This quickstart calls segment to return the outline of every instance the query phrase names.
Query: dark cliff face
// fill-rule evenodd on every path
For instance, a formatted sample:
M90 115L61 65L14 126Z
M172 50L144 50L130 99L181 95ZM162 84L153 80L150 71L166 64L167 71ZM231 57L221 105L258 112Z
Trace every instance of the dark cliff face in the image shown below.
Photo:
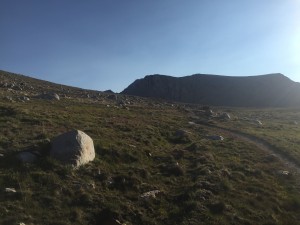
M151 75L137 80L127 87L121 94L124 94L158 98L180 102L204 104L224 106L255 107L289 107L300 106L300 84L293 81L281 74L271 74L258 76L240 77L235 77L212 75L197 74L197 75L182 77L174 77L162 75Z

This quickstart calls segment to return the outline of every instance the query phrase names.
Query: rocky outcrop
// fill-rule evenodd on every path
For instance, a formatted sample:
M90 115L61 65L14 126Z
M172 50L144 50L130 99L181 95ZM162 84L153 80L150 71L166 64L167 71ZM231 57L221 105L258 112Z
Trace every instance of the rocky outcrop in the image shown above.
M70 164L76 167L78 167L87 163L94 160L95 156L95 153L93 141L88 135L83 132L79 130L74 130L60 135L51 140L51 145L50 156L51 156L65 163Z
M40 95L39 94L38 98L48 100L60 100L60 98L58 94L54 93L44 93Z
M258 76L240 77L236 77L212 75L197 74L192 76L180 77L174 77L162 75L151 75L137 80L127 87L122 93L123 94L157 98L180 102L201 104L205 105L226 106L249 107L289 107L300 106L300 84L293 81L281 74L271 74Z

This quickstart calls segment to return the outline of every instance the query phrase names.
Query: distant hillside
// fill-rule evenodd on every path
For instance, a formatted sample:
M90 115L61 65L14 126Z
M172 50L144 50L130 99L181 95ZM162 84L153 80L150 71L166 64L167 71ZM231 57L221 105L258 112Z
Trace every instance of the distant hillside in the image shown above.
M70 100L70 99L104 104L109 105L114 104L118 107L125 107L128 103L133 104L137 102L139 103L144 101L141 97L127 96L123 96L115 93L110 90L104 91L105 92L100 91L84 89L78 87L74 87L55 83L23 75L0 70L0 100L11 102L21 102L28 101L34 99L51 99L56 94L61 99ZM149 101L146 98L145 101Z
M176 77L161 75L153 75L145 76L145 78L136 80L123 91L122 94L159 98L180 102L206 104L210 105L221 106L257 107L289 107L300 106L300 84L293 81L281 74L272 74L256 76L242 77L236 77L213 75L196 74L194 75L183 77Z
M68 86L66 85L58 84L51 82L34 78L20 74L13 73L1 70L0 71L0 87L4 87L15 91L22 91L28 94L36 94L46 92L54 92L60 94L67 94L75 96L80 96L84 94L90 93L96 93L96 91L86 90L80 88Z
M103 92L94 90L82 89L83 88L69 86L55 83L39 79L34 78L20 74L13 73L1 70L0 71L0 97L7 97L15 99L25 96L30 97L36 97L44 93L56 93L61 97L68 98L72 97L73 98L88 98L95 99L111 95L112 93Z

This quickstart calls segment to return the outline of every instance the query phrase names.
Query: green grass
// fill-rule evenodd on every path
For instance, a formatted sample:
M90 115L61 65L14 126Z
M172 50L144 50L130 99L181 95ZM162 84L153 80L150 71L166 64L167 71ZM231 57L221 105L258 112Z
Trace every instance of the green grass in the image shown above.
M234 119L228 122L219 123L218 125L223 127L227 127L241 131L255 136L267 141L278 149L279 149L282 154L287 156L293 160L300 165L300 151L299 147L300 141L300 109L231 109L232 115ZM250 121L252 119L259 119L264 125L260 127Z
M110 101L110 107L105 103L73 98L54 102L34 99L26 103L0 101L0 153L5 154L0 159L0 224L16 224L22 222L26 224L101 224L103 212L108 212L116 219L127 224L264 224L300 224L300 208L299 179L298 175L282 176L276 172L280 169L284 169L284 165L278 160L265 161L269 154L262 151L255 146L232 138L225 138L223 142L206 140L205 135L216 134L217 130L209 127L188 124L191 115L187 112L200 109L182 106L178 107L158 102L131 99L129 110L114 107L114 103ZM35 164L23 165L17 162L15 153L29 148L47 150L46 140L71 129L80 129L93 138L96 152L96 159L91 163L76 170L63 165L45 155ZM237 117L259 117L264 124L263 128L258 128L238 119L229 122L213 121L218 126L228 127L259 136L277 146L282 146L284 150L296 158L300 154L296 146L299 128L287 122L300 117L297 110L234 110L230 113ZM150 190L161 190L156 198L145 200L139 196ZM179 138L174 134L180 129L188 131L187 136ZM15 187L18 193L4 193L6 187ZM201 120L207 120L206 116L199 115Z

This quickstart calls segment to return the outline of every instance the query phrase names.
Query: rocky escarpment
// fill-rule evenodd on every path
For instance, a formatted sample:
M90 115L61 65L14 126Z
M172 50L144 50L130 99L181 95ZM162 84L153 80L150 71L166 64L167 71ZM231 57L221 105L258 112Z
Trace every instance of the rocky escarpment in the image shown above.
M180 77L174 77L162 75L149 75L142 79L138 79L126 88L122 93L123 94L166 99L173 101L213 105L226 106L251 107L289 107L300 106L300 84L293 81L281 74L272 74L256 76L242 77L236 77L212 75L197 74L192 76Z

